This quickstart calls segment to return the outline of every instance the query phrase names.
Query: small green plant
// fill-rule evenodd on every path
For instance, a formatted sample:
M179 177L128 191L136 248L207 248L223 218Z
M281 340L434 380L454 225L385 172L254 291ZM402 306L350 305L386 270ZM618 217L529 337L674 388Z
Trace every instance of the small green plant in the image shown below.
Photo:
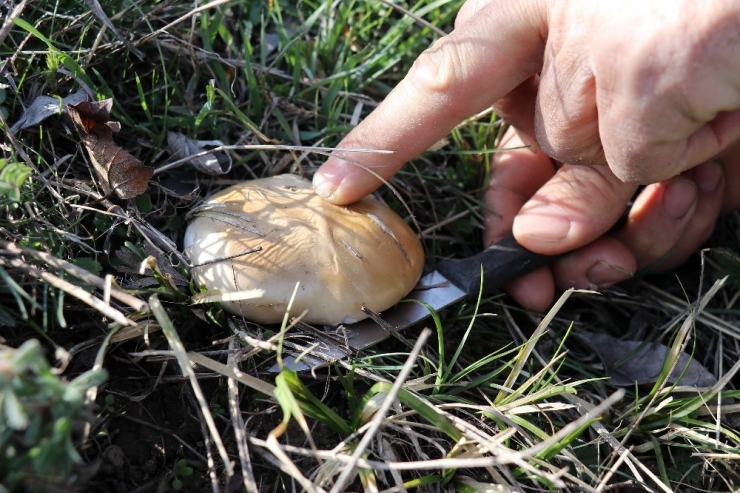
M210 407L212 415L215 417L226 414L226 411L223 406L219 403L214 401L210 403Z
M24 164L19 162L10 162L6 159L0 159L0 203L2 203L4 197L12 202L21 202L21 188L32 172L31 168ZM2 99L1 92L0 88L0 102ZM2 111L3 107L0 107L0 111Z
M74 437L81 420L87 390L102 383L108 374L103 370L90 370L68 382L56 375L43 355L39 341L29 340L16 349L0 345L0 488L9 491L23 491L29 478L33 477L36 484L66 481L76 464L82 461L75 448Z
M115 396L112 394L107 394L104 400L105 406L105 411L110 413L115 412Z
M189 466L185 459L179 459L175 465L174 473L175 477L171 483L172 489L176 491L180 491L183 487L183 479L181 478L186 478L192 476L194 472L193 468Z

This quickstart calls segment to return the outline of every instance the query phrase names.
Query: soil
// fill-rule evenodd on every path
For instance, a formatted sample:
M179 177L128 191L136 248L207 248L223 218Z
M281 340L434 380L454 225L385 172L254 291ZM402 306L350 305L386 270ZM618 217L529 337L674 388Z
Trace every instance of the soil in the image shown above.
M209 435L188 381L183 378L175 361L150 359L138 361L130 354L142 350L140 341L130 341L114 349L107 355L105 366L111 376L98 395L99 417L93 437L83 455L86 462L95 470L81 491L92 492L155 492L174 491L173 480L182 481L181 492L212 491L212 485L209 473L206 440ZM217 477L221 491L244 491L240 468L238 451L229 414L226 379L220 375L206 373L198 369L199 382L236 471L229 484L224 484L223 466L213 445L209 443L217 468ZM273 403L240 386L241 407L248 434L264 439L282 420L282 411ZM267 463L258 450L252 449L251 457L255 479L261 492L278 491L290 478L278 476L274 466ZM332 448L340 439L330 430L313 429L312 434L319 448ZM295 446L308 447L303 433L293 421L282 439ZM81 368L88 367L97 350L97 346L81 352L75 359ZM150 339L151 349L168 349L162 335L155 335ZM192 474L185 476L178 474L178 462L183 459L192 470ZM324 382L315 382L315 393L323 395ZM207 350L222 350L227 348L215 346Z

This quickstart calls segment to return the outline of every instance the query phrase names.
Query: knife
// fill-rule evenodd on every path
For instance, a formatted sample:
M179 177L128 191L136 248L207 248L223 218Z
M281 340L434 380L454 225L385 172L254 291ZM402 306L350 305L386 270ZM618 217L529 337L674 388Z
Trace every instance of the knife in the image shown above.
M497 291L510 282L541 267L548 265L562 255L549 256L533 253L519 244L510 234L480 253L471 257L440 262L436 270L422 277L416 287L404 299L423 302L402 302L382 313L381 317L385 323L396 331L401 331L430 316L431 312L424 304L438 311L470 295L477 297L480 291L482 271L483 294L490 294ZM389 337L392 333L369 317L355 324L326 327L321 336L312 341L311 351L298 359L293 355L283 356L283 366L296 371L306 371L325 366L376 344ZM281 367L276 364L269 368L268 373L280 373Z

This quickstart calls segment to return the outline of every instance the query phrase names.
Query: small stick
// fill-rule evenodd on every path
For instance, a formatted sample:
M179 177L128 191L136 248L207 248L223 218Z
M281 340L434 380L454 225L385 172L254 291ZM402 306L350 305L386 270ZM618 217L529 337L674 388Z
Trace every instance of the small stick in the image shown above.
M219 481L211 445L213 440L209 434L208 426L204 423L203 414L204 410L195 399L190 392L186 392L189 401L194 410L201 413L201 419L198 419L206 448L208 471L213 493L220 493ZM209 411L207 407L205 411Z

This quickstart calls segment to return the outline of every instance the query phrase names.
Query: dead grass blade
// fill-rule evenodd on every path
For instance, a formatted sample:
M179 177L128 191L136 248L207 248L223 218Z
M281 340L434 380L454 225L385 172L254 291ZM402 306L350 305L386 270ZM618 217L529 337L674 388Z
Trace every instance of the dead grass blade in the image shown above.
M219 145L163 165L154 170L154 175L173 169L186 164L196 159L204 157L216 152L225 152L234 150L239 151L253 151L257 150L272 151L302 151L308 153L314 153L328 157L335 153L359 153L382 154L392 154L394 151L386 150L364 149L338 149L329 147L271 144L248 144L244 145Z
M646 466L639 460L599 421L593 421L590 425L599 437L605 441L612 449L614 454L624 457L623 461L637 480L644 483L645 481L640 473L640 470L658 485L659 489L668 492L670 491L661 480ZM593 405L577 396L565 392L562 397L573 405L576 411L583 416L591 412ZM606 484L602 479L596 476L589 468L582 465L581 469L594 481L599 481L599 484ZM548 366L548 361L532 347L532 353L543 367ZM576 464L582 464L571 452L564 450L563 453ZM553 376L554 381L561 385L565 385L563 381L554 371L552 366L550 370ZM520 337L526 340L520 329L512 322ZM555 314L554 307L545 318L553 318ZM540 328L545 321L544 319L540 325ZM560 300L556 305L561 305ZM567 291L561 298L566 296Z
M84 269L81 268L65 260L56 257L45 252L25 247L21 247L13 243L0 241L0 249L5 250L8 254L15 255L24 255L32 257L44 262L50 267L61 270L105 292L110 293L110 296L127 305L138 312L148 312L149 308L146 302L126 292L114 285Z
M186 14L180 17L161 28L151 33L136 41L133 45L137 48L153 39L154 38L166 32L173 27L201 12L218 6L228 2L230 0L215 0L192 10Z
M227 477L232 477L234 473L233 469L233 465L229 458L202 391L195 374L191 365L191 360L182 343L172 323L158 298L157 294L151 296L149 302L152 312L159 323L167 339L170 346L174 352L181 369L183 375L189 379L194 393L200 407L202 413L225 468Z
M697 305L695 310L690 311L678 332L667 359L670 363L666 365L652 392L652 396L649 402L645 404L643 410L634 421L621 441L618 448L613 451L613 456L624 449L624 445L642 420L652 411L654 402L658 399L660 392L667 384L667 377L674 371L679 360L678 353L683 351L688 343L689 338L691 331L695 324L697 316L702 312L709 302L724 284L727 278L723 278L714 283L714 284L701 299ZM616 469L614 466L603 476L598 489L603 489L610 479ZM652 479L662 488L667 488L665 484L656 476L650 474ZM620 456L616 460L622 460Z
M15 7L11 13L7 17L4 21L2 27L0 27L0 45L2 45L5 39L11 30L13 26L13 19L19 17L25 8L29 0L21 0Z
M521 347L514 367L503 385L504 389L511 389L516 381L519 377L524 366L527 362L539 338L543 335L555 316L560 310L572 293L590 293L599 294L592 291L584 290L569 289L564 292L542 320L535 331ZM507 395L504 390L501 390L494 401L494 403L499 404L505 399ZM546 368L548 366L543 363Z
M244 373L234 367L229 366L195 352L189 352L187 355L188 360L199 365L221 374L229 378L237 381L268 396L274 396L275 389L276 387L255 377Z
M240 460L244 487L247 493L257 493L258 489L253 472L245 430L245 424L241 414L239 395L239 391L236 379L231 378L227 379L229 408ZM229 342L228 368L237 368L236 354L237 346L236 340L232 338Z
M129 319L121 312L78 286L58 277L50 272L39 269L24 262L20 259L6 259L0 258L0 266L5 265L23 272L33 277L44 281L54 287L61 290L98 311L106 317L123 326L132 326L137 323Z
M425 327L419 336L403 367L399 373L385 400L379 408L371 421L365 434L357 446L352 456L352 459L342 472L331 490L331 493L339 493L343 490L353 474L357 465L357 462L375 436L385 418L386 414L390 409L409 375L416 360L432 331Z
M325 490L314 485L309 479L304 476L294 463L283 451L276 437L270 432L266 441L260 441L260 444L271 452L277 460L277 465L281 470L295 479L303 488L307 493L325 493Z

